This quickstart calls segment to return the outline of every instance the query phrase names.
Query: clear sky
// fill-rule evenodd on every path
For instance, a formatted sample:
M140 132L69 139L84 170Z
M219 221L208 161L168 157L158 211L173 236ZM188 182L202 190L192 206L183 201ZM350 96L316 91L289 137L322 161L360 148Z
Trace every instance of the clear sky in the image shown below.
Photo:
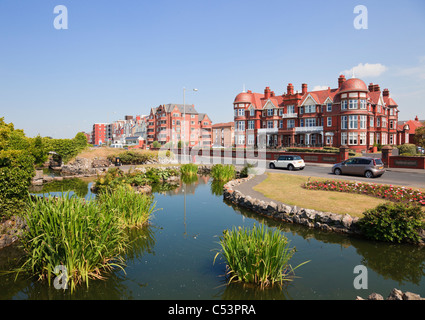
M118 1L114 0L0 0L0 115L30 136L40 135L58 138L70 138L80 131L90 132L94 122L108 122L122 118L126 115L141 115L149 113L150 108L169 103L183 103L183 87L187 88L186 103L195 105L198 112L207 112L214 123L233 121L232 103L236 95L244 89L262 93L267 85L278 95L284 93L288 83L293 83L296 90L301 90L301 84L307 82L309 89L322 86L336 88L338 75L344 71L349 78L355 66L355 76L389 89L391 95L399 105L401 121L425 116L425 1L333 0L310 1L254 0L157 0L153 1L135 0ZM54 29L54 7L64 4L68 10L68 30ZM353 23L358 14L354 13L356 5L365 5L368 14L367 29L356 29Z

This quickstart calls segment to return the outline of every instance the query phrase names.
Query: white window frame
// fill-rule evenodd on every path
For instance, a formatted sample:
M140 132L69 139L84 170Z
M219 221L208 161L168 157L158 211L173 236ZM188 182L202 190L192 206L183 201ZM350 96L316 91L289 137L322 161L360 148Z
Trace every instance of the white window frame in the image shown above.
M332 117L327 117L327 127L331 127L332 125Z
M358 133L356 132L349 132L349 139L348 144L351 145L358 145Z
M346 130L348 127L348 120L347 116L341 116L341 129Z
M349 118L349 129L358 129L358 115L350 115Z

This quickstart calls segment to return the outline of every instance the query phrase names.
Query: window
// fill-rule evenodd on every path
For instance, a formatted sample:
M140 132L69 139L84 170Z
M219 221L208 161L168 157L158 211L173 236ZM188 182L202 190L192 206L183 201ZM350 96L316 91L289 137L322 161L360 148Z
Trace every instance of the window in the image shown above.
M358 100L356 99L353 99L349 100L349 109L358 109Z
M327 106L327 112L332 112L332 103L328 103Z
M273 116L273 109L267 109L267 116Z
M191 118L195 118L195 115L193 114L192 113Z
M238 109L233 110L235 111L234 116L237 117L238 115Z
M304 110L302 106L300 107L299 108L299 113L302 114L304 113Z
M390 120L390 129L393 129L394 128L394 124L393 120Z
M327 117L327 126L330 127L332 126L332 117Z
M245 131L245 122L243 121L238 121L237 124L238 131Z
M381 124L382 122L382 127L386 128L387 126L387 118L383 117L382 116L382 120Z
M293 105L288 105L287 108L287 114L291 114L295 113L295 106Z
M283 108L279 109L279 116L282 116L283 114Z
M273 128L278 128L278 121L275 120L274 123Z
M360 143L358 144L362 145L366 145L366 132L361 132L360 135Z
M360 129L366 129L367 116L364 115L360 115Z
M254 145L254 136L253 134L249 134L247 140L247 144L250 145Z
M255 111L256 110L252 109L250 111L250 116L255 116Z
M248 121L248 130L254 130L254 121Z
M378 116L376 119L376 126L379 127L381 126L380 122L380 118Z
M312 127L316 126L316 118L306 118L305 121L305 126L308 127Z
M342 100L341 103L341 110L346 110L347 108L347 100Z
M356 115L350 115L349 118L349 129L358 129L358 116Z
M267 121L267 128L271 129L272 127L273 129L273 121Z
M238 135L238 144L240 145L244 145L245 143L245 135Z
M374 117L370 117L370 123L369 125L372 129L374 126Z
M394 135L392 134L390 134L390 145L393 145L394 143Z
M306 105L305 108L305 113L315 113L316 111L316 106L314 105Z
M288 129L296 127L295 126L295 120L293 119L288 119L287 122L287 127Z
M244 111L246 110L242 109L238 109L238 116L244 116L245 112Z
M358 140L358 136L357 132L350 132L349 135L349 144L352 145L357 145L358 143L357 138Z
M282 130L283 126L283 120L280 120L279 123L279 128L281 128Z
M342 132L341 135L341 145L347 145L347 134L346 132Z
M347 129L347 116L341 116L341 129Z
M300 127L304 127L304 119L300 119Z
M373 145L375 143L374 138L374 133L370 133L369 136L369 145Z
M365 99L361 99L360 102L360 109L367 109L367 101Z

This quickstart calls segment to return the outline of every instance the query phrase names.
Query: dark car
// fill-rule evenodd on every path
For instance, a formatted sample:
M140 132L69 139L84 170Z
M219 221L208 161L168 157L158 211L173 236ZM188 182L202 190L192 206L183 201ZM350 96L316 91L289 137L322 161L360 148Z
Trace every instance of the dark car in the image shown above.
M347 160L340 163L336 164L332 167L332 172L336 175L346 174L349 175L357 175L364 176L368 178L378 177L384 174L385 170L384 165L381 159L377 158L365 157L358 157L354 158L351 158Z

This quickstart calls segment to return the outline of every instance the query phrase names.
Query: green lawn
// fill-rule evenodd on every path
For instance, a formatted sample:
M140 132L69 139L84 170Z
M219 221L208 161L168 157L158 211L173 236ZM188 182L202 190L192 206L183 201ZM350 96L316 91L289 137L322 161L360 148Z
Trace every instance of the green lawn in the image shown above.
M328 191L324 191L308 190L301 187L308 179L308 177L289 174L277 173L267 173L267 179L253 188L255 190L261 193L272 200L279 201L286 204L325 212L329 212L341 214L348 214L352 216L362 217L365 211L386 202L385 200L376 198L370 196ZM327 180L322 178L311 177L312 180Z

